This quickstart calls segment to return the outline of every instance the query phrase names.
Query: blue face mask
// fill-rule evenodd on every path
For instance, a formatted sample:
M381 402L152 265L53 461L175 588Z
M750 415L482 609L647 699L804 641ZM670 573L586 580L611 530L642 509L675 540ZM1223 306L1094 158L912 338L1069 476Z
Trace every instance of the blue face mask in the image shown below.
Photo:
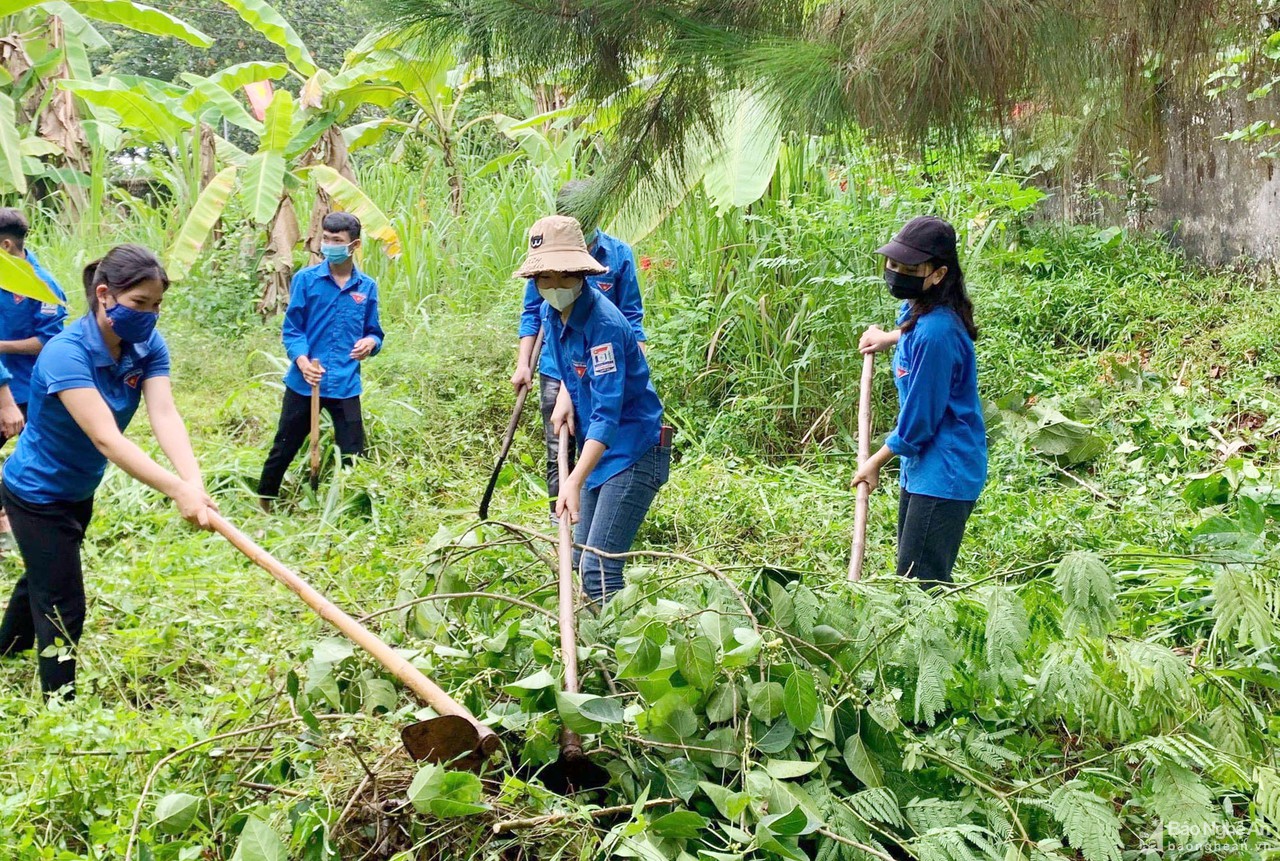
M114 332L125 343L142 343L147 341L156 328L159 317L159 312L145 312L136 310L119 303L104 312Z
M341 263L350 258L350 243L346 244L322 244L320 248L323 257L330 263Z

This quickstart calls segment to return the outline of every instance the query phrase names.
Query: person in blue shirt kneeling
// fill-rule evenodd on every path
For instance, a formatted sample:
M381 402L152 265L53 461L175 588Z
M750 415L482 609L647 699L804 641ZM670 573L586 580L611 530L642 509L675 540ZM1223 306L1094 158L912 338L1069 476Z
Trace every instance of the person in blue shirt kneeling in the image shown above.
M45 303L10 292L0 283L0 354L11 376L10 385L14 406L26 418L31 376L37 356L48 341L62 331L67 312L64 305ZM65 302L66 296L52 275L41 265L34 252L26 246L29 224L22 211L3 207L0 211L0 251L27 261L54 294ZM0 508L0 534L6 535L11 531L7 519ZM0 448L15 434L0 428Z
M592 550L613 554L627 553L660 487L668 480L670 465L670 430L662 425L663 409L650 378L649 368L630 321L601 291L585 287L587 277L607 271L588 251L579 223L568 216L549 216L529 229L527 258L513 277L533 279L540 297L544 345L562 382L550 420L555 434L565 425L574 437L578 456L576 465L558 489L555 513L576 523L575 543L590 550L575 549L575 565L581 573L584 590L591 599L603 602L623 586L624 559L605 558Z
M286 374L282 410L275 438L261 474L258 491L262 507L269 511L287 469L308 438L310 427L310 398L312 385L320 384L320 404L332 419L336 443L346 464L364 452L365 441L361 401L361 362L382 350L384 334L379 322L377 282L356 268L352 257L361 244L361 223L351 213L335 212L323 218L321 251L325 261L301 270L292 279L289 300L281 335L291 364Z
M48 342L38 357L31 379L28 423L4 469L0 491L25 567L0 622L0 657L37 647L42 690L73 697L76 659L47 649L60 646L72 653L81 636L85 615L85 595L80 553L95 495L109 460L131 476L172 498L186 521L209 529L208 512L217 508L207 492L184 423L175 406L170 381L169 350L155 327L169 279L153 253L137 245L120 245L86 267L83 278L89 312ZM123 435L144 396L153 434L177 474L159 464Z
M864 354L895 348L892 366L900 404L898 422L882 446L855 474L852 485L865 483L875 490L880 470L894 455L901 457L897 574L917 579L922 587L952 582L952 572L967 522L987 478L987 442L982 408L978 397L973 310L958 257L955 228L940 218L926 216L912 219L878 253L885 256L884 278L893 297L904 300L895 330L887 332L873 325L861 337L859 347Z

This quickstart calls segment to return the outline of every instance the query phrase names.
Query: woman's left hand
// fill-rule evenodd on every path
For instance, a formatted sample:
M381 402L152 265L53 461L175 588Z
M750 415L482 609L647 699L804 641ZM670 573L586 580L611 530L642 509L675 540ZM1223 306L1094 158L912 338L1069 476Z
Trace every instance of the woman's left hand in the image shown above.
M7 439L17 437L24 427L25 420L19 408L13 404L6 404L0 408L0 433Z
M556 516L562 518L568 515L571 523L577 523L579 519L581 495L581 483L571 475L561 483L557 500L556 511Z
M867 484L869 492L873 492L878 486L880 466L870 459L859 467L852 480L850 485L851 489L855 489L861 484Z

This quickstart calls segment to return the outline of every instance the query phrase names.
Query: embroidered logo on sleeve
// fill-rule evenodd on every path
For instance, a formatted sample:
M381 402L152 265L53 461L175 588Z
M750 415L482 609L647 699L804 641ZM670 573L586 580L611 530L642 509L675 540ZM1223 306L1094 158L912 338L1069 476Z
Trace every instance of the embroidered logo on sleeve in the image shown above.
M44 316L52 316L56 315L58 306L52 303L42 303L40 309L40 314Z
M354 292L351 294L356 304L361 304L366 300L366 295L362 293L358 292Z
M590 351L591 355L593 372L596 376L616 372L616 365L612 343L610 343L592 347Z

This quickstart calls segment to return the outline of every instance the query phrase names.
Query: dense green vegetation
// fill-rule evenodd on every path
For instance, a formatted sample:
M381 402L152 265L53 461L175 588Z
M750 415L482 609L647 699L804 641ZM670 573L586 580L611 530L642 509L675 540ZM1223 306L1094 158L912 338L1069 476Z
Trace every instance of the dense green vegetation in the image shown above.
M37 112L21 119L15 160L0 158L3 202L22 204L37 222L31 243L80 308L79 269L114 243L134 240L162 250L183 278L166 299L162 328L173 350L175 389L211 489L229 518L398 647L502 734L506 754L478 776L413 765L401 751L397 729L425 712L382 672L219 538L186 528L168 502L113 469L100 491L85 553L90 605L75 703L44 703L30 656L0 662L0 859L291 859L440 858L843 859L1268 859L1280 844L1277 560L1280 302L1272 269L1254 264L1207 272L1154 239L1115 228L1062 227L1036 218L1041 193L1001 136L969 135L961 146L904 158L849 132L818 137L786 131L742 97L716 106L731 134L695 153L669 214L642 192L610 216L640 256L655 382L675 426L677 462L640 535L624 593L579 624L585 694L562 694L538 418L530 408L485 524L474 513L514 397L508 384L521 286L512 279L527 225L548 211L562 181L601 170L615 112L493 68L494 87L445 51L408 66L367 42L317 104L305 91L339 62L316 41L311 58L257 0L236 0L237 16L287 59L181 83L58 73L86 32L32 53L40 74L3 81L18 111L46 74L82 94L89 162L42 147ZM929 596L892 575L896 497L891 487L873 495L866 580L846 584L860 331L895 316L873 250L907 218L930 211L956 223L978 315L981 394L988 407L992 474L963 544L955 590ZM299 233L266 253L285 204L308 213L318 198L389 216L384 242L370 243L361 262L380 281L387 348L364 369L370 456L343 472L329 458L318 494L297 465L275 514L261 514L252 491L275 424L284 362L277 317L259 315L265 273L307 261ZM613 778L604 792L565 799L541 784L566 722ZM270 77L286 92L263 123L248 115L238 87ZM350 179L317 183L313 155L338 173L331 130L352 147ZM247 152L220 140L210 165L197 142L225 118L245 136ZM896 405L884 362L876 378L876 432L888 431ZM16 19L36 33L51 32L45 6ZM11 552L0 558L6 584L22 564ZM144 177L149 193L111 182ZM141 421L130 433L155 451Z

